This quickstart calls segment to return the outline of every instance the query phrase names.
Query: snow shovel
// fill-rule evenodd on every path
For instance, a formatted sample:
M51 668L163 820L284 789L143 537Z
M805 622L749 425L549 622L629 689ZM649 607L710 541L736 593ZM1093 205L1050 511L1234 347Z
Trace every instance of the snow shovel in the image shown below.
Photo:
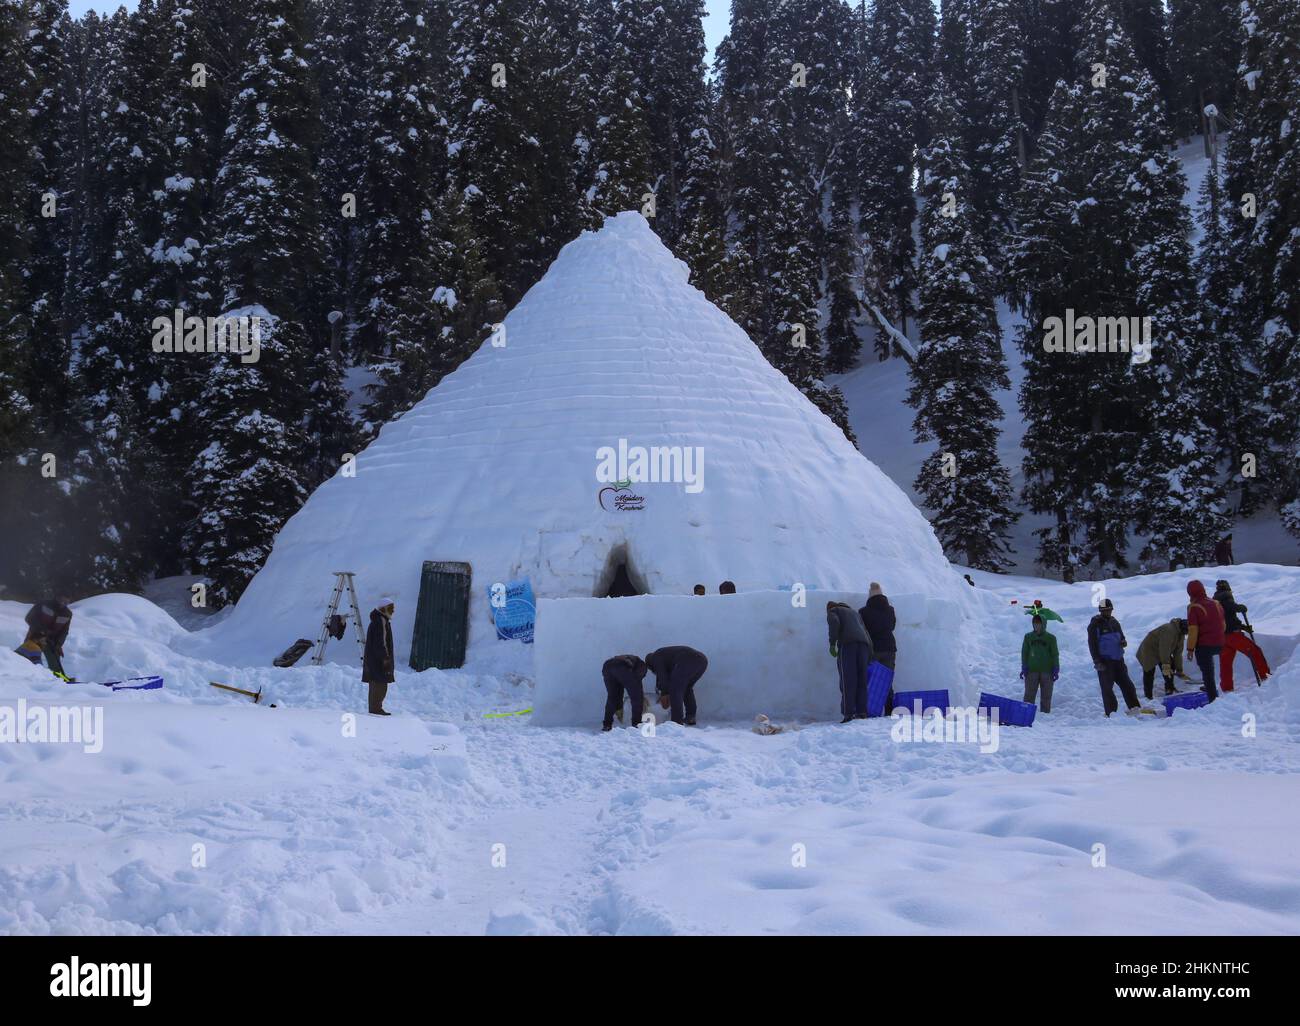
M262 693L261 689L256 693L235 687L215 682L209 682L210 686L247 696L253 699L255 704L260 704Z

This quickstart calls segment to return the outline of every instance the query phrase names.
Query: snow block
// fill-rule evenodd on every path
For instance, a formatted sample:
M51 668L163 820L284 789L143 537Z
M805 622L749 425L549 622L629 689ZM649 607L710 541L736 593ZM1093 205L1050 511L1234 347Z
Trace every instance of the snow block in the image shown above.
M869 717L876 717L884 715L886 702L894 677L894 671L883 664L873 660L868 666L868 692L867 713Z
M916 703L920 702L922 714L929 708L939 708L945 715L949 708L949 694L948 689L942 690L922 690L903 692L895 691L894 708L905 708L911 715L916 713Z
M1036 704L981 692L978 707L990 709L990 717L996 716L1000 725L1032 727L1037 709Z
M1163 699L1167 716L1171 716L1176 709L1196 709L1207 705L1209 701L1208 695L1202 691L1193 691L1167 696Z
M648 595L611 599L582 598L540 599L536 630L536 683L534 725L597 725L606 699L600 669L606 658L625 653L643 656L660 647L686 644L706 654L709 668L695 689L700 721L751 720L756 714L838 721L840 700L835 660L829 657L825 602L843 600L857 609L865 603L865 592L809 592L800 606L800 595L773 590L723 595ZM957 603L925 601L923 597L890 596L898 615L896 680L918 686L937 680L960 680L958 643L961 621ZM667 716L655 705L651 711L661 720ZM645 685L653 693L654 679L650 674ZM947 691L935 693L946 706Z

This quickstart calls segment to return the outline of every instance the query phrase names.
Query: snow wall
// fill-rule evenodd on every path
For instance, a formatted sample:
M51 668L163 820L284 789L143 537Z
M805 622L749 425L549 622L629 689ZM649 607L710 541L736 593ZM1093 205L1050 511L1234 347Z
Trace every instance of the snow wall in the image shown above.
M666 645L690 645L709 658L709 668L696 689L700 721L749 720L761 712L772 717L839 718L838 678L835 662L829 655L825 602L842 600L859 609L866 602L866 593L807 591L805 607L794 606L792 592L759 591L729 595L543 599L539 602L535 651L536 687L534 725L590 725L600 723L605 696L600 669L606 659L624 652L641 656ZM964 678L958 655L962 614L956 602L914 594L889 596L898 617L896 689L951 688L956 695ZM653 694L654 676L649 674L646 688ZM667 718L655 706L657 720Z

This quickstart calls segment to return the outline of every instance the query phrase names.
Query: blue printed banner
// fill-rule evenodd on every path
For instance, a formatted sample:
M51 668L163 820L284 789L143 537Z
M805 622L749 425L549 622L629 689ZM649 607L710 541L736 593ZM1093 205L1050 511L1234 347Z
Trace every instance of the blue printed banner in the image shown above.
M529 579L525 578L521 580L490 585L488 591L491 613L498 639L505 640L519 640L526 644L534 643L535 600Z

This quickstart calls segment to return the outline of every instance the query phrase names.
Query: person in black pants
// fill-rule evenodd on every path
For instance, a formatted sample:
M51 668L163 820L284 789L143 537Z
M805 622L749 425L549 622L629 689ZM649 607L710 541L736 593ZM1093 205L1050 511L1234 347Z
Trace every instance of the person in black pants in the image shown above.
M1121 626L1113 614L1113 602L1108 598L1100 602L1098 614L1090 621L1087 632L1089 648L1098 676L1104 711L1107 718L1119 708L1114 692L1115 685L1119 686L1130 714L1141 707L1135 687L1128 673L1124 658L1124 652L1127 642Z
M607 694L602 731L611 731L615 715L621 715L625 691L632 705L632 726L640 725L644 710L644 698L642 682L648 670L646 663L637 656L624 654L609 659L603 664L602 675Z
M24 620L29 628L24 644L36 643L44 655L49 669L57 676L67 679L61 660L63 650L70 628L71 614L69 596L61 594L54 598L39 602L28 611Z
M878 582L870 582L868 602L858 612L871 639L874 652L874 659L892 671L896 669L897 646L894 634L896 627L896 613ZM892 685L886 697L885 710L886 716L892 711L894 691Z
M656 676L656 688L662 708L671 708L671 718L673 722L692 726L696 724L697 707L693 688L707 669L708 661L704 654L687 646L667 646L654 651L646 656L645 663Z
M370 714L380 716L392 715L383 708L389 685L394 681L395 664L391 624L391 619L395 611L395 602L390 598L380 598L379 603L371 613L363 651L363 672L362 681L368 685L368 710Z

